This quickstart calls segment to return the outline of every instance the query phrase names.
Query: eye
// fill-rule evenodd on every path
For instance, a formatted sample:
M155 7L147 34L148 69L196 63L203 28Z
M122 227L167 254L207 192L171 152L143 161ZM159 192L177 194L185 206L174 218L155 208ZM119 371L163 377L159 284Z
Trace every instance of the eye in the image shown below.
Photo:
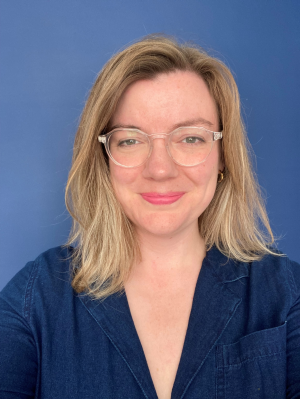
M200 144L205 143L205 141L202 137L198 136L189 136L182 140L184 143L191 144Z
M127 140L123 140L118 143L118 146L132 146L137 144L140 143L138 140L134 139L125 139Z

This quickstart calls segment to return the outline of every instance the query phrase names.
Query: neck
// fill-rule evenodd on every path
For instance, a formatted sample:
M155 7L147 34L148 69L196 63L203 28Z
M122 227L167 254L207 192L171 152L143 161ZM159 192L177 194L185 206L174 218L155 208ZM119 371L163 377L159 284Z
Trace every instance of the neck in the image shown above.
M154 235L148 232L142 231L137 231L142 258L142 261L134 266L134 270L150 276L162 276L166 275L169 279L170 274L176 276L192 272L198 274L200 270L203 260L206 254L204 239L199 235L198 224L195 224L187 229L171 236L160 236Z

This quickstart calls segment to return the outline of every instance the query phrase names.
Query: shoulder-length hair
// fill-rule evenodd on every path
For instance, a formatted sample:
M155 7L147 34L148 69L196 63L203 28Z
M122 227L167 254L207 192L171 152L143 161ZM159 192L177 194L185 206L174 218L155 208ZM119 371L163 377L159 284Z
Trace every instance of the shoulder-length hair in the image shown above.
M220 128L223 132L222 146L222 158L225 164L224 179L217 186L215 194L211 202L199 219L199 230L208 250L214 245L228 257L241 261L248 262L259 259L266 253L273 253L269 247L274 241L265 208L249 157L249 145L241 117L239 95L235 81L229 69L219 60L209 55L202 49L193 45L180 44L173 39L157 35L147 37L136 43L131 45L111 58L99 74L87 100L78 129L74 146L73 160L66 189L66 205L73 219L73 225L67 245L75 245L72 261L74 268L72 286L78 292L84 291L95 298L104 298L114 293L122 291L132 266L141 256L133 225L124 212L115 196L110 179L108 160L103 145L97 141L98 135L106 132L121 95L130 84L141 79L151 79L160 74L175 71L193 71L205 81L217 105Z

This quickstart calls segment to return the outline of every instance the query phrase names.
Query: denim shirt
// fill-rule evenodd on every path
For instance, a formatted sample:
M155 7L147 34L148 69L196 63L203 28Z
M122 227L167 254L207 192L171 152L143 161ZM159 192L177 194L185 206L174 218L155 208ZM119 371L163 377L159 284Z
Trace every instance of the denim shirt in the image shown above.
M0 294L0 399L27 399L32 398L55 399L82 399L109 398L118 399L157 398L155 390L139 338L135 329L125 293L112 295L103 301L93 300L85 294L75 294L70 283L70 266L69 259L72 248L66 249L60 247L49 250L25 266L7 285ZM300 398L300 266L285 257L266 256L260 261L249 264L229 260L214 247L204 259L195 290L192 308L180 362L172 391L172 398L204 399L223 398L231 399Z

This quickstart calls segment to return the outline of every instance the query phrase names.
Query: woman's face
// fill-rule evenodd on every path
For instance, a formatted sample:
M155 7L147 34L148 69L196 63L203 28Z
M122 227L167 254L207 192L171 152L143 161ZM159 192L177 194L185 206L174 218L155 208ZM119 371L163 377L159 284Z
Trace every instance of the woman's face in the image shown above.
M110 174L115 193L127 216L134 224L138 232L146 232L156 235L170 236L192 227L197 223L199 217L211 202L216 189L218 170L223 169L220 154L220 141L214 143L211 153L205 161L197 166L189 167L180 166L171 159L167 151L164 138L153 139L153 147L151 155L143 165L133 168L125 168L117 165L110 160ZM130 85L123 94L111 122L111 126L129 126L137 128L148 134L169 133L179 126L202 126L213 131L219 131L218 118L216 105L204 81L195 73L188 71L177 71L166 74L160 74L152 80L140 80ZM157 194L166 196L161 200L155 200ZM174 203L170 198L174 193L178 195Z

